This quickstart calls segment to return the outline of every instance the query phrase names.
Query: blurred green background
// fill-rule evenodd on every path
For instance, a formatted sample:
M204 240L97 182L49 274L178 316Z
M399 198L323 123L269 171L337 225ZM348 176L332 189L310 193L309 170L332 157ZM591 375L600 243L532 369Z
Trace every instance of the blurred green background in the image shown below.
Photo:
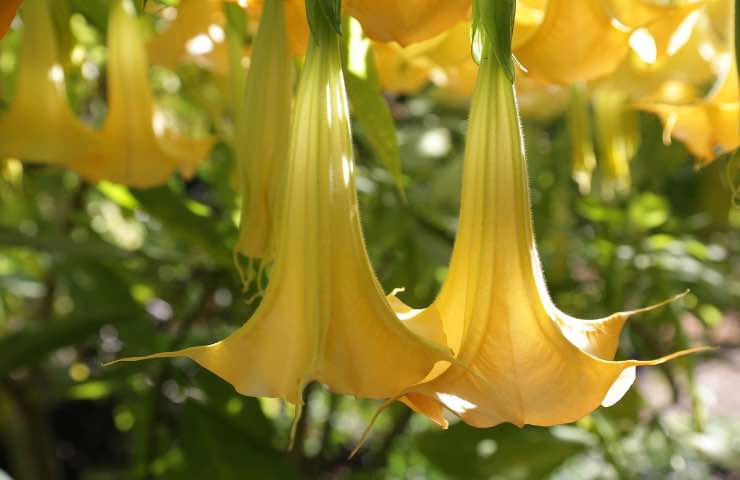
M698 172L683 145L663 146L659 121L646 113L638 116L641 144L631 164L632 190L620 196L604 195L608 178L597 168L592 194L581 195L571 177L571 148L565 114L524 116L537 239L550 290L562 310L581 318L594 318L618 310L657 302L688 288L692 292L680 302L634 319L625 329L619 357L653 358L696 343L720 346L719 350L639 371L637 385L617 406L599 410L575 424L548 428L502 426L482 430L455 423L446 433L398 403L381 416L366 447L350 462L346 458L379 403L334 395L318 384L306 389L307 411L299 425L295 450L285 451L293 412L277 400L240 397L230 386L186 359L101 367L116 358L220 340L247 319L258 303L247 304L230 252L237 238L238 198L233 186L233 152L229 144L228 81L191 63L172 68L152 66L152 83L160 106L193 131L210 130L221 138L192 180L173 179L159 188L137 190L110 183L91 184L60 168L0 158L0 479L180 479L313 478L608 479L623 478L740 479L740 210L732 207L724 157ZM388 96L400 143L407 202L401 200L392 178L375 156L361 124L355 125L357 180L364 231L371 258L385 291L404 286L403 301L421 307L432 301L444 278L455 233L467 105L442 102L431 87L413 98ZM63 47L77 55L66 67L69 99L80 116L95 126L105 117L105 0L54 1ZM5 110L12 98L19 35L16 27L0 43L0 97Z

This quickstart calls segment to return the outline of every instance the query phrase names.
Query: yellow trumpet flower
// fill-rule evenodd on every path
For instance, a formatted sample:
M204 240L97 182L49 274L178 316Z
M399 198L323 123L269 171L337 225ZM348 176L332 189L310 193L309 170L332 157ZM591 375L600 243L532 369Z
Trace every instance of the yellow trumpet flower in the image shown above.
M15 16L17 10L20 5L22 0L6 0L0 7L0 38L2 38L8 30L12 21Z
M734 46L734 30L731 25L724 29L725 41L725 48L721 49L714 60L719 66L719 74L714 85L703 98L697 98L696 89L686 81L668 80L664 82L654 95L637 102L638 108L655 113L661 118L664 126L664 143L670 143L671 137L681 140L696 157L696 165L700 167L708 164L719 155L732 151L740 146L740 92ZM726 2L719 11L724 13L722 20L730 24L734 16L734 7L732 2Z
M615 70L628 51L630 28L615 21L606 7L602 2L591 0L547 0L544 16L539 27L514 49L514 53L529 74L539 79L555 83L569 84L574 82L591 80L610 73Z
M434 65L417 47L423 44L415 44L405 48L393 43L372 42L372 51L377 67L379 83L384 90L397 94L412 94L416 93L429 83L429 77Z
M679 81L699 85L709 81L717 76L716 67L724 47L714 33L710 17L705 10L699 10L684 18L676 31L670 32L670 28L675 27L675 22L670 17L657 20L649 26L635 31L630 40L631 51L616 71L602 81L599 85L622 91L634 99L639 99L650 95L660 88L663 83Z
M267 0L253 48L250 66L247 76L243 102L236 110L236 125L235 146L242 199L240 234L236 250L247 257L269 259L272 255L270 243L274 236L273 232L278 173L284 169L288 152L288 138L291 108L293 67L286 36L284 13L284 2L280 0Z
M659 364L697 350L686 350L654 360L614 361L621 329L630 316L659 306L617 313L598 320L579 320L559 311L548 294L536 247L532 225L526 164L513 87L492 55L482 60L472 106L466 143L460 220L448 276L437 299L430 307L403 314L420 323L441 321L448 342L460 364L438 365L424 382L406 390L404 401L439 424L447 426L442 409L447 408L473 427L489 427L505 422L548 426L576 421L601 405L611 405L625 393L635 378L635 366Z
M394 43L372 42L372 48L378 70L380 84L387 91L400 94L412 94L418 92L431 81L439 88L443 97L452 99L470 96L477 66L471 57L470 22L466 20L459 22L447 31L431 39L404 47Z
M430 39L444 32L469 15L472 0L375 0L371 1L363 0L345 0L346 12L360 22L366 35L372 39L381 42L389 42L394 41L403 46Z
M16 91L9 110L0 116L0 157L15 157L30 161L49 162L68 165L87 152L94 141L93 130L84 125L71 109L67 100L62 63L47 0L26 0L21 11L23 25L20 55L16 81Z
M220 0L182 0L175 10L173 6L166 12L176 12L176 16L162 33L156 34L148 44L148 52L151 63L173 69L183 59L191 61L195 64L219 74L226 74L228 70L228 50L225 39L224 24L224 16Z
M108 113L93 152L77 161L73 167L89 180L95 181L103 179L138 187L152 186L164 182L177 168L186 176L191 175L197 164L204 159L212 144L211 138L197 140L183 137L171 131L163 115L156 112L149 84L148 66L146 50L140 34L135 8L130 0L118 0L112 8L108 31Z
M452 360L446 347L435 345L412 332L415 327L432 339L442 334L427 325L399 321L385 298L369 263L363 241L354 182L354 169L348 105L340 63L339 41L333 30L325 25L316 40L310 42L299 84L291 128L288 161L284 171L273 271L264 298L252 318L226 339L210 345L128 359L133 360L167 357L188 357L229 382L243 395L278 397L300 406L304 386L314 380L326 384L336 392L371 398L393 396L424 378L437 361Z

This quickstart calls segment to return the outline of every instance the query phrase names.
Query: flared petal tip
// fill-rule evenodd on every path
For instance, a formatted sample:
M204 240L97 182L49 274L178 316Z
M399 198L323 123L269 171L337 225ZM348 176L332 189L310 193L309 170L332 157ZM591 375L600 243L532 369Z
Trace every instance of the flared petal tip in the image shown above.
M683 298L690 293L689 289L684 290L684 291L664 300L649 306L639 308L632 310L621 312L617 315L621 315L625 317L630 317L638 314L650 312L675 302Z

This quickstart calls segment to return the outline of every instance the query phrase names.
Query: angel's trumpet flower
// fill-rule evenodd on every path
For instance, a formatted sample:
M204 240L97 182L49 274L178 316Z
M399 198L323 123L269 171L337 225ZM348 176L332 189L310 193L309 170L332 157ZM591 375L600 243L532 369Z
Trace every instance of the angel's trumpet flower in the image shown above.
M403 401L445 427L443 408L449 409L469 424L478 427L489 427L504 422L547 426L575 421L600 406L612 404L624 394L635 378L635 366L659 364L691 351L684 351L650 361L631 360L614 361L621 329L630 316L656 307L617 313L598 320L581 320L562 313L553 303L546 288L533 233L525 157L513 86L492 55L482 60L473 100L465 152L460 220L448 276L437 299L430 307L404 315L422 324L440 318L449 344L460 364L437 365L426 381L407 390Z
M517 58L533 77L554 83L569 84L574 82L591 80L610 73L616 69L622 58L628 53L630 29L614 20L607 8L602 2L590 0L547 0L544 17L540 26L515 48Z
M659 19L650 25L636 30L630 38L630 52L616 71L600 82L600 87L606 87L624 92L632 99L639 99L649 96L659 89L664 82L686 82L696 85L700 85L710 81L717 76L716 67L724 47L715 34L710 17L705 9L692 13L684 18L677 29L671 30L675 25L674 15Z
M224 24L224 14L222 8L222 2L217 0L185 0L180 2L176 10L167 10L176 12L176 16L163 32L156 35L148 45L148 51L151 62L169 68L175 68L181 60L191 61L195 64L219 74L225 74L228 70L228 50L225 39Z
M0 38L2 38L8 30L11 23L22 0L5 0L0 7Z
M429 39L440 34L468 16L472 0L375 0L371 1L363 0L345 0L345 4L348 14L354 17L362 24L363 30L371 39L382 42L389 42L394 41L403 46Z
M20 55L16 83L16 91L9 110L0 116L0 157L15 157L31 161L50 162L66 165L84 155L93 142L93 131L82 123L75 115L67 101L62 63L47 0L26 0L21 11L23 25Z
M211 345L135 358L188 357L226 380L244 395L278 397L298 405L302 405L302 390L307 383L315 380L327 385L336 392L371 398L393 396L424 378L437 361L452 360L449 351L417 336L412 330L417 324L399 321L383 294L370 265L363 242L356 195L349 112L340 63L339 43L336 33L328 26L320 24L311 42L300 79L291 127L288 163L280 172L284 176L278 220L276 247L272 274L263 299L253 317L242 327L224 340ZM427 330L424 338L436 338L444 345L441 333Z
M288 49L284 17L283 0L267 0L253 47L250 68L247 77L243 103L236 111L236 130L235 147L242 198L240 233L236 251L251 258L269 259L272 255L270 242L274 237L273 227L276 210L277 172L284 170L288 151L288 138L291 107L293 66Z
M192 139L181 136L168 127L163 115L155 111L153 98L149 83L147 54L139 29L135 8L131 0L118 0L112 8L108 29L108 114L93 152L75 163L74 167L87 179L95 181L103 179L138 187L148 187L164 182L177 168L186 176L192 175L195 166L204 159L212 143L212 139Z
M683 142L696 157L696 165L700 167L709 163L719 155L732 151L740 146L740 91L734 43L733 28L730 26L725 29L726 43L716 61L720 66L720 73L713 87L703 98L696 98L694 89L685 82L671 81L665 82L654 96L638 102L638 108L658 114L664 126L664 142L669 144L672 136ZM729 10L726 14L726 21L731 24L735 7L728 1Z

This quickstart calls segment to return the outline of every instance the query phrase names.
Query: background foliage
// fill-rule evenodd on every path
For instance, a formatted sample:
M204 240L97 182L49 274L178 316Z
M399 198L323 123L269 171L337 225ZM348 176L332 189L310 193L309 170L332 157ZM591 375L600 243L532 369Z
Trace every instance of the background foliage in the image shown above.
M192 180L173 179L163 187L137 191L110 183L90 184L59 168L0 160L0 478L34 479L371 478L739 478L740 464L740 311L740 210L731 208L724 158L697 172L684 146L663 146L658 120L643 113L639 118L642 143L632 165L633 187L630 194L606 200L597 183L592 194L581 196L570 177L570 149L564 113L544 118L524 117L537 237L550 289L563 311L584 318L655 302L690 287L686 300L634 320L625 330L621 357L653 358L696 342L719 345L719 351L640 371L637 388L614 407L600 410L571 426L520 429L507 425L481 431L458 423L444 433L398 404L382 416L366 448L350 462L346 458L377 404L333 395L317 384L307 389L308 412L299 426L296 450L285 452L291 412L276 400L247 398L189 361L163 361L103 368L102 364L115 358L205 343L224 337L254 312L232 265L231 248L237 237L238 197L233 190L233 151L221 140ZM397 125L406 199L401 199L393 175L383 168L383 138L357 124L355 130L362 221L371 258L384 288L407 287L401 297L412 306L430 303L443 280L455 232L467 106L443 103L430 88L417 97L387 97ZM77 112L93 125L105 117L105 1L68 0L57 14L69 20L65 48L81 50L83 61L68 65L68 94ZM227 81L189 63L173 69L154 66L151 73L158 102L183 121L228 138ZM6 108L12 95L19 35L12 30L0 44L0 95ZM353 104L362 105L363 85L355 85ZM371 103L364 115L379 114Z

